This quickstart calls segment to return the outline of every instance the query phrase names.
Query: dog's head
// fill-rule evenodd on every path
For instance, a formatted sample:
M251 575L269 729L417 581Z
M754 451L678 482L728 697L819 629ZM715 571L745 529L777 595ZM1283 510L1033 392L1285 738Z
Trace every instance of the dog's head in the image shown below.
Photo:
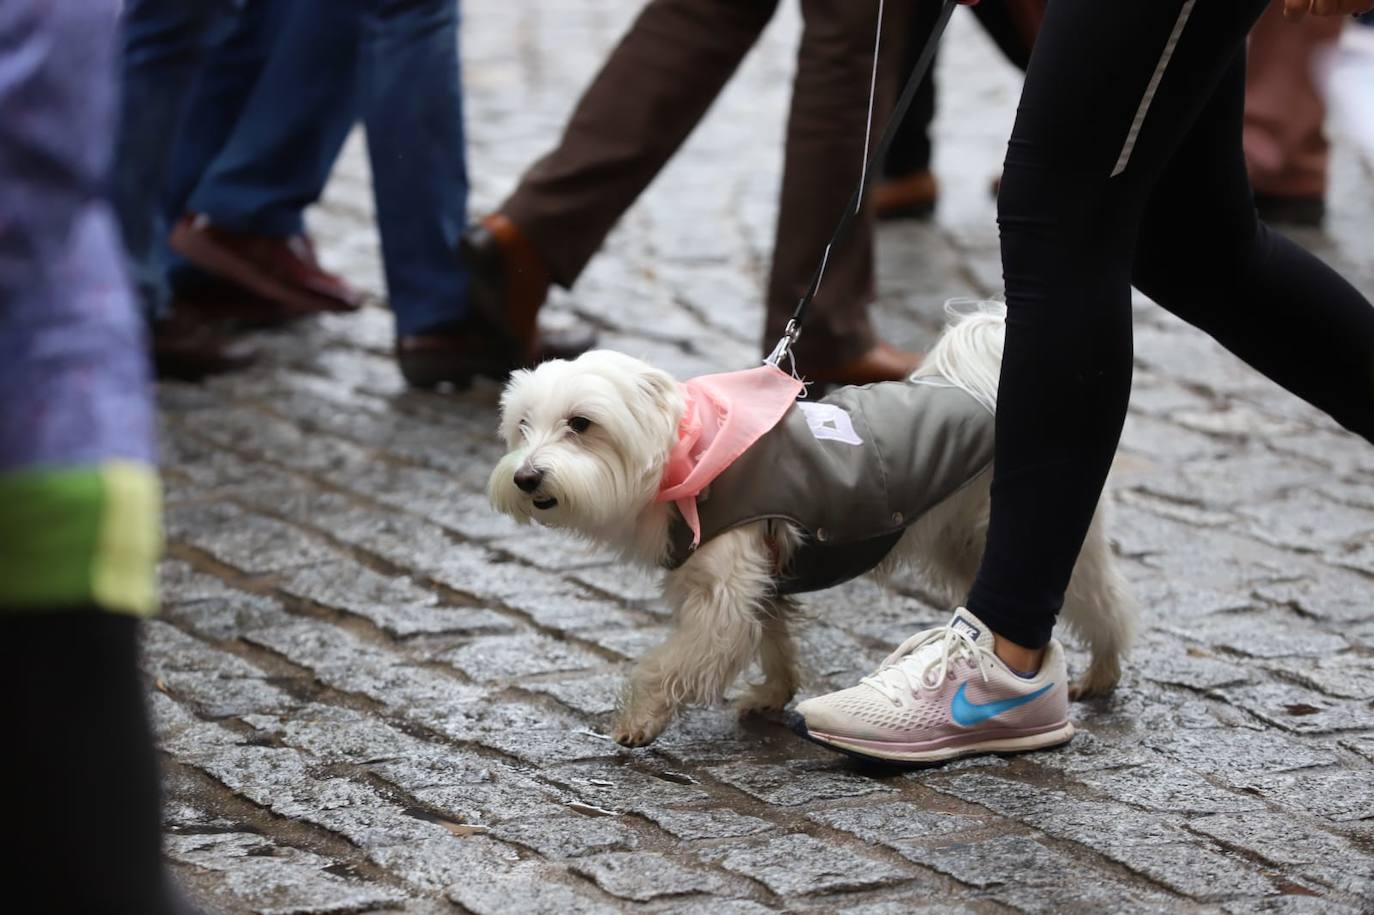
M518 520L566 528L606 541L632 529L639 515L654 501L684 406L672 377L635 358L614 352L597 350L571 361L553 360L532 370L518 371L511 378L501 398L501 434L509 450L490 475L488 493L494 508Z

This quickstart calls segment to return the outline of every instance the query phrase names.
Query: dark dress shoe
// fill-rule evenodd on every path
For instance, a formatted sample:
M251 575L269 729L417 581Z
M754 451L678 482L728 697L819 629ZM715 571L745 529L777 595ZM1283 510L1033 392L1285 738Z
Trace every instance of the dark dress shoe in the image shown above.
M549 269L534 245L509 218L499 212L488 215L465 232L460 244L460 255L470 271L469 298L476 311L495 328L500 328L522 351L526 362L536 362L541 339L536 318L548 294L552 279Z
M204 215L186 215L178 221L169 236L169 245L181 256L200 269L244 288L253 294L279 304L290 316L324 312L354 311L363 305L364 297L344 280L320 267L309 239L304 236L281 238L238 232L216 226Z
M876 218L880 220L917 219L929 217L934 211L938 200L938 184L932 172L927 169L903 176L883 179L874 185L872 191L872 203Z
M173 272L172 285L175 292L178 311L194 314L208 323L225 325L235 329L256 329L281 327L303 318L303 314L280 303L255 294L241 286L192 267L182 266Z
M595 345L595 335L585 328L540 332L532 354L515 345L505 333L479 318L459 324L398 338L396 350L399 369L408 384L417 388L432 388L444 382L465 388L478 375L503 382L515 369L531 367L548 359L574 359Z
M922 355L901 350L885 342L881 341L858 357L846 363L803 372L803 377L826 386L833 385L862 385L890 381L904 380L919 367L923 359Z
M1255 207L1260 219L1269 224L1309 227L1320 227L1325 217L1324 195L1285 195L1254 192Z
M151 352L155 373L158 378L197 382L210 376L245 368L257 360L257 353L250 345L227 336L214 325L204 323L192 316L174 311L168 317L155 321L151 328Z

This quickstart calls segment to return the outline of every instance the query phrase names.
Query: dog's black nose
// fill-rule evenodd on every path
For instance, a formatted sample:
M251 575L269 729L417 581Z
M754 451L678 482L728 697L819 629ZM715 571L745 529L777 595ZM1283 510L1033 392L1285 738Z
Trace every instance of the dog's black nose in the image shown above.
M538 488L544 476L543 471L530 468L522 468L514 474L515 485L524 492L531 493Z

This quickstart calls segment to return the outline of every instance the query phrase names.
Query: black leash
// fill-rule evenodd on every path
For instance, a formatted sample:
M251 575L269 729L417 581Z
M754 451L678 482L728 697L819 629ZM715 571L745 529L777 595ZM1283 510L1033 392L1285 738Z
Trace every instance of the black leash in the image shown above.
M767 364L778 366L799 338L805 314L819 288L831 251L842 242L860 208L869 186L880 171L892 141L913 100L919 86L932 64L938 45L959 0L944 0L940 13L886 125L884 132L867 159L858 184L830 239L806 289L787 324L784 334L766 360Z

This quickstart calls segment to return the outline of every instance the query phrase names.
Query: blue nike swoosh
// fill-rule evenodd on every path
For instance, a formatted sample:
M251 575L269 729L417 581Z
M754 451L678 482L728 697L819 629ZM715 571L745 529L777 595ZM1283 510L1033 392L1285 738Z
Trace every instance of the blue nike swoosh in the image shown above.
M951 703L950 711L951 719L960 727L971 727L1005 712L1034 700L1052 688L1052 683L1028 695L976 705L965 697L966 683L960 685Z

